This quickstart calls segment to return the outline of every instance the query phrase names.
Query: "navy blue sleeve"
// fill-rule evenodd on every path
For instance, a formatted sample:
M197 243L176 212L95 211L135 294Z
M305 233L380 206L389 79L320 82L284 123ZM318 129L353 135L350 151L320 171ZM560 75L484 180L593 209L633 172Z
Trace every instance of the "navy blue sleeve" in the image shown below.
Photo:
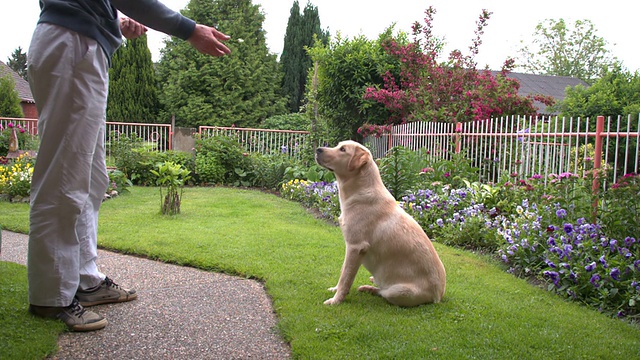
M195 28L196 22L169 8L158 0L110 0L113 6L124 14L150 28L179 38L185 40L191 36Z

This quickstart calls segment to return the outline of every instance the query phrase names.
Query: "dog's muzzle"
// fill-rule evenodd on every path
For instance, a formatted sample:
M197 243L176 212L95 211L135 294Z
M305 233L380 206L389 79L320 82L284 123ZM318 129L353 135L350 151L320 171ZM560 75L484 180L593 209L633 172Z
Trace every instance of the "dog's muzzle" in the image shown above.
M316 149L315 156L315 160L317 164L326 168L331 171L334 171L325 165L324 164L322 159L324 152L325 148L321 147L320 147Z

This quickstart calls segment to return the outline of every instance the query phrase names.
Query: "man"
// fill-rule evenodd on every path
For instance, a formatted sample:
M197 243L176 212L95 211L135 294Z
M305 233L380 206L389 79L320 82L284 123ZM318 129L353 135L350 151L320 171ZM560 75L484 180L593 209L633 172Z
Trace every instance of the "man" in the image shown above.
M106 169L104 143L105 119L108 89L108 69L112 55L121 44L123 35L128 38L134 38L146 32L146 26L187 41L200 52L214 56L229 54L230 50L221 42L230 38L214 28L198 24L165 6L156 0L40 0L41 14L32 39L28 55L28 73L31 89L39 112L38 131L41 142L32 180L29 245L28 251L29 311L36 316L61 319L72 331L90 331L105 328L107 320L94 312L86 310L85 306L134 300L138 297L136 291L121 287L99 271L96 264L98 211L109 181ZM131 18L119 19L118 10Z

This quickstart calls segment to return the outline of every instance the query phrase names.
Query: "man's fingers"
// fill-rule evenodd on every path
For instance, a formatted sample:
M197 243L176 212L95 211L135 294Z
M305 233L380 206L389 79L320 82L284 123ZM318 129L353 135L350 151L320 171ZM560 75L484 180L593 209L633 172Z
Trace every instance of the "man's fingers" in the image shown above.
M120 24L122 35L129 39L138 37L147 32L148 29L143 25L129 18L122 18Z
M198 24L195 29L191 37L187 41L195 48L202 53L213 56L222 56L231 53L231 50L221 42L230 39L229 35L224 34L216 29L215 28Z

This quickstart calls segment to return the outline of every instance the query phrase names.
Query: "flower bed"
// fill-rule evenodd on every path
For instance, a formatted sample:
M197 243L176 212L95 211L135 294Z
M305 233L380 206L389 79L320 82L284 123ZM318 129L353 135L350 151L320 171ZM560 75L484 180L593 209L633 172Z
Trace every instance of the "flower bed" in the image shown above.
M545 282L548 290L570 299L584 303L602 312L635 321L640 315L640 242L637 234L631 235L638 228L627 228L629 235L619 239L606 236L606 228L618 234L615 224L591 223L578 213L592 208L572 204L565 196L573 192L568 182L581 180L567 174L560 176L553 176L546 190L532 178L530 183L495 185L468 184L467 188L455 189L448 185L438 185L433 188L410 192L397 203L419 222L425 231L433 240L446 244L492 253L506 265L505 269L514 275ZM320 210L322 215L334 221L339 215L339 203L336 183L314 182L295 180L282 185L281 196ZM504 204L505 199L515 200L525 196L537 194L541 204L533 203L526 197L514 204ZM624 177L628 185L630 177ZM499 210L494 204L502 204Z

